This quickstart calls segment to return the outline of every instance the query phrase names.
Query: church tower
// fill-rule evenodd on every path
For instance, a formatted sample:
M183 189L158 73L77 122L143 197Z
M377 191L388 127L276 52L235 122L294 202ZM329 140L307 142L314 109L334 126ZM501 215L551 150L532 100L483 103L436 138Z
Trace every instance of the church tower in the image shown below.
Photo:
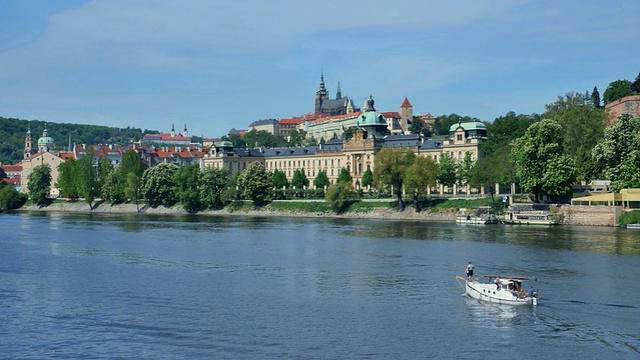
M400 119L400 126L404 134L408 133L408 129L409 125L407 125L413 121L413 108L408 99L409 98L405 98L399 109Z
M53 152L55 146L53 138L49 137L48 132L48 131L46 127L46 124L42 135L43 136L38 139L38 152Z
M33 143L31 134L30 127L29 127L26 134L25 139L24 159L26 159L33 155Z
M188 135L187 126L185 122L184 129L182 134L184 137L188 137Z
M341 91L340 83L338 80L338 84L336 96L336 100L340 100L342 98Z
M317 92L316 91L315 102L315 112L316 114L320 114L323 101L328 99L329 98L329 94L325 86L323 74L321 71L321 78L319 88Z

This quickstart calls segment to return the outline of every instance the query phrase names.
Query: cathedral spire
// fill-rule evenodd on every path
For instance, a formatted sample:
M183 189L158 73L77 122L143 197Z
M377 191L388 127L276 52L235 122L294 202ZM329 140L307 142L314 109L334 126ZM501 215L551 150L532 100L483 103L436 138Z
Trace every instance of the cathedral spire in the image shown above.
M325 86L323 72L321 72L321 77L320 82L319 89L317 92L317 94L324 95L328 95L328 93Z
M338 83L336 95L336 100L340 100L342 98L341 91L340 83L338 80Z

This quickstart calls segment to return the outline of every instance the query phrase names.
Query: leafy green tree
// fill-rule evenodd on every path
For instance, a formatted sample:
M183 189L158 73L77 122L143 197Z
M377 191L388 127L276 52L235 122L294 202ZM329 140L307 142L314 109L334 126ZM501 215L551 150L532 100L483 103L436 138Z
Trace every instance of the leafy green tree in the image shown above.
M274 135L269 132L265 130L260 130L252 129L244 134L242 138L246 144L249 148L253 148L261 146L270 147L274 147L278 145L278 139Z
M436 179L438 183L444 186L451 188L455 184L457 180L456 175L456 163L454 158L447 152L443 152L440 156L439 162L437 164L437 174Z
M374 161L374 182L379 189L387 188L394 193L398 201L398 211L404 211L404 203L402 199L404 180L404 173L409 166L413 163L415 157L414 153L410 149L402 148L385 148L379 151Z
M367 167L367 168L363 174L361 181L362 188L363 187L367 188L373 185L374 183L373 173L369 167Z
M325 200L331 204L332 208L335 212L339 214L345 211L350 201L353 201L357 196L353 188L353 184L348 182L343 182L341 183L333 184L329 186L325 195Z
M558 97L558 100L552 104L545 105L546 111L543 116L544 118L554 120L562 127L564 134L564 141L563 148L570 156L575 157L582 147L590 151L603 135L607 116L603 109L596 108L590 101L586 101L581 95L573 92L569 92L563 97Z
M450 127L455 124L462 123L470 122L479 121L479 119L466 116L461 116L457 114L453 113L449 115L443 115L436 118L436 122L434 125L434 131L436 135L448 135Z
M178 167L173 164L163 163L154 167L146 169L143 174L141 181L140 193L145 200L150 206L155 207L160 205L171 206L175 203L175 198L173 176L178 169Z
M112 163L110 159L106 157L101 157L98 159L97 176L97 185L98 189L103 189L105 182L114 169Z
M85 199L85 201L89 206L91 211L93 209L93 203L99 192L98 181L97 177L98 177L97 171L93 164L94 162L94 154L91 147L87 145L86 151L84 156L78 160L75 167L78 190L79 195Z
M34 167L32 171L28 176L28 183L29 195L32 201L37 205L42 206L48 203L51 190L51 183L52 179L51 172L51 168L47 163Z
M4 169L0 168L0 180L3 179L7 179L8 177Z
M429 188L436 185L436 177L437 171L435 162L431 156L417 156L412 163L406 170L404 176L405 188L406 192L412 196L414 207L417 212L420 211L418 198L428 193Z
M237 133L233 133L235 134L230 134L226 136L222 136L221 139L223 141L230 141L233 145L234 148L242 149L247 147L247 144L242 137L242 136Z
M238 178L238 185L241 189L244 198L252 201L255 206L258 206L264 203L269 193L269 189L273 186L271 179L262 164L258 162L254 162L249 165L244 172L242 172Z
M272 180L275 188L278 189L289 188L289 182L284 171L277 169L273 170Z
M616 122L607 128L601 142L596 145L592 152L593 158L596 163L603 171L606 177L612 181L611 188L613 191L617 192L624 188L636 188L640 187L640 117L633 117L626 113L619 116Z
M601 102L600 95L598 91L597 86L594 86L594 88L591 94L591 96L590 101L592 105L599 109L601 108Z
M514 142L511 158L515 165L521 186L524 190L532 193L534 201L539 202L541 194L553 197L560 197L570 195L576 175L572 158L564 153L564 143L562 127L556 121L545 119L532 125L523 136Z
M289 138L288 145L291 146L301 146L304 144L306 136L306 132L302 130L292 129L289 133Z
M189 164L178 168L173 176L174 192L180 204L186 209L188 213L194 213L201 209L202 203L200 197L200 193L195 190L201 187L201 177L202 173L198 164Z
M352 184L353 183L353 179L349 172L346 168L342 167L340 171L337 178L336 182L339 184L346 183Z
M425 125L424 122L417 118L414 118L411 124L408 129L411 134L421 134L424 129L425 129Z
M304 170L300 169L296 169L294 172L291 182L291 186L297 189L303 189L303 188L308 186L309 185L309 181L304 172Z
M136 204L136 209L139 211L138 205L140 196L141 176L136 174L135 172L128 172L127 177L125 183L124 191L125 197L128 201Z
M472 175L473 170L475 166L475 160L474 162L471 156L471 153L467 151L464 156L461 162L456 164L456 180L457 184L461 187L468 185Z
M634 82L630 85L630 89L635 92L638 93L640 93L640 72L636 78L635 78Z
M612 102L623 98L624 97L632 95L637 95L637 93L631 89L632 82L626 80L617 80L610 83L605 91L603 95L603 100L605 105Z
M27 200L27 196L19 193L15 188L15 187L7 183L0 182L0 209L7 210L17 209L21 207Z
M230 182L230 173L228 168L220 168L208 167L203 171L201 185L199 191L205 208L210 209L220 207L225 204L224 193L229 186Z
M317 190L318 189L324 189L324 188L329 186L330 182L327 175L325 171L321 169L316 176L313 183Z
M68 159L59 165L58 166L58 178L55 186L59 191L61 197L74 198L78 196L78 190L76 176L76 160L72 158L68 158Z
M113 171L107 174L102 182L102 186L100 192L103 200L107 201L113 204L121 203L124 199L124 184L119 183L116 173Z

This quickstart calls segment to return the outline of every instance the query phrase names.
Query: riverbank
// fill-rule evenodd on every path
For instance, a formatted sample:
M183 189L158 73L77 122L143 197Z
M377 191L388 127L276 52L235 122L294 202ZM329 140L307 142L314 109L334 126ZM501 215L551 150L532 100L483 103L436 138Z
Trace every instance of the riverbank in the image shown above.
M267 205L259 209L245 210L247 209L233 210L227 208L219 210L209 210L198 212L194 216L261 216L312 217L345 218L379 219L394 220L418 220L441 221L455 221L455 213L444 212L440 213L417 212L412 208L408 208L403 212L399 212L393 208L375 208L365 212L348 212L341 214L336 214L332 212L311 212L274 209ZM33 205L25 206L18 210L25 211L68 212L86 213L90 211L94 213L110 213L117 214L136 213L158 215L186 215L189 213L180 206L166 207L162 206L154 208L141 205L137 208L135 204L121 204L113 205L105 203L94 205L93 210L89 210L89 205L83 202L57 202L44 207Z

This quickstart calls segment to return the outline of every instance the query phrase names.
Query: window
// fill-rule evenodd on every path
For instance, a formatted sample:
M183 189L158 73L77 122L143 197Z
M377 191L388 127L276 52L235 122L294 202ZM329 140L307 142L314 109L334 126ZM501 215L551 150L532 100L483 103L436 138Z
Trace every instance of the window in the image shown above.
M457 141L462 141L462 134L458 134L457 137Z

